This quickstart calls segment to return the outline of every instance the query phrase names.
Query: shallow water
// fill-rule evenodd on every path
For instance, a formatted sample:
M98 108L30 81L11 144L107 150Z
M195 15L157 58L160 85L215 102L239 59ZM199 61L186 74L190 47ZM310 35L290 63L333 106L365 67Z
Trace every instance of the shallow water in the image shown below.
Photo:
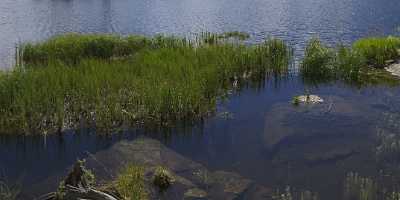
M143 134L161 141L167 146L178 153L199 163L211 170L221 170L235 172L268 188L283 188L288 185L298 190L310 190L318 193L321 199L341 199L343 195L343 186L346 173L354 171L366 176L375 177L383 170L383 163L376 161L375 150L378 144L376 137L378 129L397 134L399 129L395 124L400 112L400 89L380 86L358 89L340 84L334 85L325 85L310 89L312 93L320 95L326 102L318 105L301 105L297 107L291 104L292 97L303 93L305 88L295 76L287 80L275 81L267 81L264 89L245 89L239 93L233 93L228 101L219 105L218 113L230 112L229 117L220 114L185 130L173 130L170 135L165 132L157 133L153 131L145 133L139 130L131 130L124 134L117 134L110 136L99 136L87 130L82 130L78 133L68 133L62 136L34 137L1 137L0 154L0 168L8 179L22 183L25 195L32 196L53 190L57 185L46 185L46 181L53 177L59 177L64 175L77 158L83 158L100 151L107 151L114 144L122 140L132 140Z
M93 33L141 34L152 35L162 33L180 35L189 35L205 31L215 32L240 31L248 32L252 37L251 42L258 42L269 36L278 37L287 41L295 47L299 56L305 42L314 36L318 36L323 40L331 44L339 42L347 43L361 37L371 35L394 34L399 26L400 16L398 12L400 2L396 0L339 0L335 1L327 0L238 0L234 1L224 0L215 1L211 0L174 0L170 1L160 0L143 1L135 0L84 0L2 0L0 7L0 67L9 67L13 61L16 44L21 42L42 40L54 35L69 32Z

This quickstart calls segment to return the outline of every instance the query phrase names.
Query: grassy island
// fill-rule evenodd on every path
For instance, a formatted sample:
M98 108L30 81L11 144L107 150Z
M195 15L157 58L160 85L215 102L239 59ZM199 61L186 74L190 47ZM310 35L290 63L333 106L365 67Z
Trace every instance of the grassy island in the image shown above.
M8 72L0 72L0 134L40 134L60 131L66 128L73 128L83 123L94 127L104 133L124 125L135 126L139 124L168 125L177 120L192 120L201 118L213 112L218 98L222 98L229 90L248 84L256 86L262 83L267 76L286 74L291 52L282 40L271 39L257 45L244 45L241 41L241 37L235 38L235 34L226 34L222 35L204 33L195 39L187 39L163 36L148 37L138 36L92 35L70 34L55 37L40 43L23 45L19 54L23 63Z

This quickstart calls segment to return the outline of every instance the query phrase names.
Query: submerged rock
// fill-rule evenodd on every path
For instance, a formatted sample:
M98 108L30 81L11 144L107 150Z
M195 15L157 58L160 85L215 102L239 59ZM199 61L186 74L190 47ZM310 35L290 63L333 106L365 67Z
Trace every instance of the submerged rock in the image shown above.
M371 113L372 111L367 106L363 106L359 101L355 102L336 96L327 97L326 103L319 103L311 104L311 106L293 106L286 103L278 103L272 107L270 111L265 114L264 133L263 137L265 146L269 149L273 148L278 144L292 137L303 137L328 134L334 133L336 131L345 130L346 125L353 126L357 123L361 123L365 118L365 113ZM340 120L343 126L337 127L332 124L332 120Z
M149 195L150 199L160 199L162 194L162 199L199 199L199 198L232 200L245 196L258 196L248 191L261 191L260 188L266 187L256 184L251 180L243 177L237 173L224 171L209 171L206 167L187 158L168 148L160 142L149 138L142 137L131 141L122 141L115 144L108 149L89 155L86 159L86 167L91 170L96 177L97 183L108 183L114 180L122 169L129 164L144 166L145 171L144 173L146 185L149 187ZM168 171L168 177L174 179L166 190L161 193L153 184L155 174L160 165ZM264 188L262 191L271 191ZM257 187L257 190L250 188ZM64 175L60 173L60 178ZM58 177L52 177L58 179Z
M201 189L197 188L193 188L188 190L184 193L184 199L188 199L195 198L195 199L202 198L206 198L208 194L207 193L207 192Z
M398 61L393 63L387 67L385 67L385 70L389 72L393 75L399 77L400 77L400 62Z
M345 159L351 156L356 153L356 151L349 147L345 147L339 146L339 147L328 150L324 152L325 151L316 151L309 154L306 154L305 157L308 163L311 164L317 164L319 163L332 161L334 162L340 160Z

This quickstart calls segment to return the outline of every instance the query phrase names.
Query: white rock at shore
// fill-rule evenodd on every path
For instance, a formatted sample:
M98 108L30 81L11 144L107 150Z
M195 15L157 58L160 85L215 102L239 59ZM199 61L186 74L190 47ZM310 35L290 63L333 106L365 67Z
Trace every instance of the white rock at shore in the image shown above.
M392 75L400 77L400 65L399 61L397 62L396 62L392 64L387 67L385 67L385 70L391 73Z

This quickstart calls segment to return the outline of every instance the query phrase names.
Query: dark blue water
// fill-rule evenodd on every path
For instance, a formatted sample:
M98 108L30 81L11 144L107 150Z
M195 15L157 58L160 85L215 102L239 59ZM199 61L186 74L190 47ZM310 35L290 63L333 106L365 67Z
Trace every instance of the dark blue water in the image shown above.
M299 55L306 41L315 36L319 36L325 42L333 44L339 42L347 43L361 37L372 35L395 34L397 29L400 25L400 15L398 14L400 2L396 0L298 0L200 0L149 0L145 1L135 0L25 0L3 0L0 4L0 66L9 67L12 62L16 44L21 42L42 40L53 35L69 32L94 33L139 34L152 35L161 33L187 36L204 31L218 32L233 31L241 31L248 32L252 37L251 42L258 42L270 36L282 38L289 42L296 48Z
M295 76L287 80L275 81L270 79L262 89L245 89L238 93L233 93L228 101L219 105L217 114L201 123L197 123L183 130L156 131L130 130L125 133L108 136L100 136L89 130L67 133L61 136L54 135L46 137L2 137L0 141L0 168L4 176L9 180L21 183L24 193L29 196L41 194L55 189L57 185L53 184L47 185L46 181L54 177L59 177L64 175L77 158L84 158L101 150L106 150L120 140L132 140L143 134L161 141L166 145L180 154L202 164L210 170L222 170L235 172L260 184L273 189L290 186L299 190L309 190L319 193L321 199L340 199L343 194L343 186L346 173L354 171L366 176L374 177L382 171L381 163L376 161L375 150L378 144L376 137L378 128L398 134L400 129L387 118L400 119L400 90L396 87L389 87L380 85L359 89L341 84L323 85L317 88L309 88L311 92L319 95L326 101L322 104L296 107L291 104L292 97L304 93L305 87ZM222 112L230 112L229 118L223 117Z

